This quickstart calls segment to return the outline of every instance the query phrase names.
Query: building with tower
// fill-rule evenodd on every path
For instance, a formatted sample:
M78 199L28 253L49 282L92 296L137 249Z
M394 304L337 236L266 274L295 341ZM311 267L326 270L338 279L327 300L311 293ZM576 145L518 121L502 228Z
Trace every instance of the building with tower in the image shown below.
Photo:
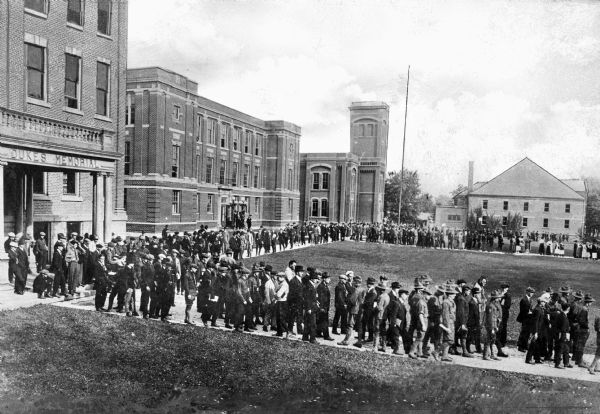
M251 216L253 226L279 227L297 221L300 195L298 188L300 127L286 121L265 121L200 96L196 82L169 70L157 67L128 69L127 80L125 159L125 194L128 217L127 228L128 233L160 233L166 224L173 231L191 230L206 224L209 228L237 226Z
M349 107L350 115L350 153L302 153L300 161L300 221L324 221L343 222L354 221L375 223L383 221L383 204L387 158L389 119L389 106L382 102L355 102Z

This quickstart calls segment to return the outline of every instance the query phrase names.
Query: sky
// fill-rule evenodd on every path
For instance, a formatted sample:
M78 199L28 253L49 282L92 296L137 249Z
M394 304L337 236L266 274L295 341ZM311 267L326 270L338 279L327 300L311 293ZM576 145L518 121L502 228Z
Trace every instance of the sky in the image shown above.
M287 120L302 127L301 152L349 152L349 103L364 100L384 101L390 105L388 170L400 170L401 165L407 74L410 64L410 81L406 135L405 169L418 170L422 192L445 196L460 184L467 184L468 161L474 161L475 181L487 181L527 156L559 178L600 177L600 1L462 1L306 0L298 1L160 0L129 0L129 67L163 66L199 82L198 94L264 120Z

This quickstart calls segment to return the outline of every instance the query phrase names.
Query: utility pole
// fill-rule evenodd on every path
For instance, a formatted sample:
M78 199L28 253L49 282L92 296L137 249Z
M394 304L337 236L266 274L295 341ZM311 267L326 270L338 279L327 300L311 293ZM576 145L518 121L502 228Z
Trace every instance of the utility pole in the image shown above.
M400 224L402 207L403 177L404 179L404 162L405 148L406 130L407 120L408 100L408 96L410 76L410 64L408 67L408 72L406 90L405 114L404 123L403 143L402 148L402 152L401 175L400 183L399 202L398 213L399 215L398 220L398 224Z

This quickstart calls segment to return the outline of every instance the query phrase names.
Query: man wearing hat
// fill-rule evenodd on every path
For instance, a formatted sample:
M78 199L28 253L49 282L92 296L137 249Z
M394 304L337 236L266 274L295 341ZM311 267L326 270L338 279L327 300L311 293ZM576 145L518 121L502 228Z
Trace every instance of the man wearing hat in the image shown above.
M318 299L316 287L319 282L318 274L315 272L309 276L309 282L304 287L303 298L304 320L304 326L302 340L312 343L318 343L316 340L316 317L320 310L320 305Z
M522 352L526 352L527 348L527 343L531 330L532 301L531 299L536 290L531 287L527 287L524 297L520 300L519 307L519 313L516 319L516 321L522 324L520 334L517 342L518 350Z
M445 362L452 362L452 358L449 357L448 352L450 346L454 343L456 312L455 296L457 292L457 285L455 284L448 283L443 285L442 290L445 295L442 305L442 311L440 327L442 330L442 355L441 360Z
M589 322L588 318L589 312L589 306L592 302L588 299L592 296L586 295L584 297L583 292L579 291L573 296L577 298L574 306L579 308L575 318L575 324L577 329L573 335L573 351L572 349L574 363L580 367L587 367L583 361L583 357L585 345L589 337ZM586 303L585 298L589 300Z
M455 301L456 307L456 338L457 345L461 347L462 355L463 357L472 358L473 356L467 349L466 342L468 329L467 326L469 311L469 304L471 291L471 287L466 284L462 284L462 292L456 295Z
M346 298L347 300L348 288L347 284L348 282L348 273L353 273L349 271L345 274L340 275L338 283L335 288L334 295L334 300L335 312L332 325L332 334L338 334L337 325L341 323L341 333L345 335L347 328L348 316Z
M47 269L42 269L36 277L33 283L33 292L38 294L38 298L43 299L49 297L51 292L52 286L53 281Z
M408 356L413 359L416 359L423 356L423 341L428 325L428 313L427 302L431 294L423 285L420 279L416 278L414 285L413 296L409 301L411 318L411 322L409 330L409 336L412 340L410 351Z
M352 277L352 285L348 287L348 293L346 299L348 317L347 330L344 339L337 345L344 346L349 345L353 330L360 331L362 311L362 306L366 292L365 288L361 287L362 279L358 274ZM359 346L360 340L359 340L356 345Z
M541 359L546 352L546 336L544 332L545 328L545 308L550 299L550 295L545 292L538 298L536 306L533 311L531 317L531 329L528 340L528 348L525 360L525 362L529 364L538 363L542 363ZM531 362L533 357L535 362Z
M507 334L508 322L510 311L512 304L512 300L511 296L509 292L510 285L504 281L501 285L501 289L503 294L502 298L500 302L502 309L502 319L497 338L502 347L505 347L507 343Z
M317 289L317 298L319 306L319 312L317 316L317 337L322 337L326 340L331 341L335 340L329 335L329 312L331 295L329 286L330 282L330 276L325 270L321 275L321 283L318 284Z
M38 237L35 241L33 248L34 253L36 261L36 267L38 274L44 268L45 270L48 259L48 249L45 238L45 232L40 232Z
M400 282L394 281L391 285L391 290L389 294L390 298L390 302L385 311L385 318L389 324L390 340L394 356L395 355L404 355L404 349L401 348L402 344L401 331L406 329L406 310L401 301L402 296L405 300L408 296L408 291L401 288Z
M18 266L18 253L17 251L18 247L18 243L15 241L10 241L7 253L9 258L8 274L9 278L9 283L13 285L15 277L19 271ZM14 293L19 293L15 284Z
M570 336L570 329L568 315L570 308L570 304L567 302L561 302L561 311L557 316L555 322L555 343L554 362L555 368L563 369L566 368L571 368L574 366L570 362L569 348ZM560 365L562 359L564 367Z
M197 277L198 265L194 263L190 263L182 279L182 289L184 293L185 303L186 303L184 323L189 324L194 324L191 319L191 309L196 298L197 294Z
M289 286L286 280L286 276L284 272L278 272L276 275L277 283L275 286L276 291L275 294L276 301L275 312L276 323L277 327L276 336L282 337L284 330L287 338L288 332L288 319L287 315L288 309Z
M388 330L387 327L387 319L385 316L385 312L390 302L390 297L387 291L388 278L384 275L380 277L380 281L376 288L377 293L376 308L374 311L374 319L373 330L374 334L373 345L373 351L377 350L378 346L380 352L385 352L387 339L386 335ZM379 345L378 342L382 342Z
M13 266L15 278L14 292L23 296L26 286L27 275L31 273L27 251L27 246L25 240L20 241L22 242L11 242L11 252L14 247L13 243L18 244L14 251L14 255L16 259L16 264Z
M358 341L353 345L360 348L364 342L373 341L373 329L374 317L376 310L376 306L377 292L375 288L376 284L376 280L372 277L368 277L367 282L367 288L365 292L365 295L362 306L362 310L361 323L358 332ZM368 339L365 341L365 335L368 331Z
M108 291L110 288L110 281L104 255L99 255L94 264L94 278L95 300L95 309L102 312L106 310L104 307ZM58 274L55 274L55 281L58 276ZM56 251L53 260L57 255ZM64 286L64 280L63 282L63 288Z
M261 282L262 292L263 326L263 332L269 332L269 325L272 329L277 326L275 315L276 313L277 300L276 296L277 288L277 283L276 276L271 274L272 270L273 270L271 265L264 266L264 262L261 262L264 268L263 274ZM261 265L259 264L259 270Z
M294 277L291 280L287 281L289 286L289 292L287 301L288 305L288 327L287 331L292 335L294 335L293 328L296 323L297 333L300 336L303 332L302 322L303 308L303 285L302 280L303 272L303 268L299 269L297 265Z
M469 301L469 313L467 321L467 351L471 354L471 344L475 345L475 352L480 353L482 352L481 343L481 324L480 309L481 297L480 288L477 286L473 286L471 290L471 297Z
M154 283L155 277L155 269L153 264L154 256L149 253L141 257L142 261L141 270L140 287L141 291L140 306L140 311L144 319L149 319L149 305L151 296L156 287Z
M202 322L206 328L211 318L211 302L210 300L214 282L216 277L214 263L209 263L210 255L207 251L200 254L200 261L198 264L198 281L197 304L197 312L201 313Z
M500 360L494 353L493 347L496 343L496 336L501 322L502 314L501 306L499 302L502 296L501 290L493 290L490 296L490 301L486 304L485 317L486 339L484 348L483 359L486 360Z

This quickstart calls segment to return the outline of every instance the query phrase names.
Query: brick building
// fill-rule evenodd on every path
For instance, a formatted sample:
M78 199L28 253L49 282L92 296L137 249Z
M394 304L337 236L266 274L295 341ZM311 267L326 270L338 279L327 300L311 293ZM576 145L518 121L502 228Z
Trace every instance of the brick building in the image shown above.
M300 200L300 219L339 222L357 221L364 222L383 222L383 200L387 162L389 106L382 102L354 102L350 107L350 122L351 144L349 153L301 153L300 172L300 192L302 196Z
M585 181L577 179L559 179L528 158L525 158L489 181L473 183L473 164L470 163L468 188L454 197L452 206L437 206L435 222L437 226L445 225L451 228L466 228L467 214L479 206L482 210L482 224L486 225L489 217L496 216L505 226L509 215L514 216L518 214L522 217L522 232L532 232L575 235L583 228L585 222L586 192Z
M48 0L0 0L0 197L0 232L25 232L33 236L44 230L51 241L60 232L95 233L102 239L125 231L126 216L123 201L123 161L125 121L125 79L127 55L127 2L104 0L91 1L77 0L52 1Z
M131 233L143 232L159 233L166 224L172 230L191 230L202 224L211 227L232 226L236 215L252 216L253 225L281 226L298 220L299 196L298 179L300 127L285 121L264 121L200 96L197 83L179 74L157 67L128 69L127 80L125 162L125 192L128 217L127 231Z

